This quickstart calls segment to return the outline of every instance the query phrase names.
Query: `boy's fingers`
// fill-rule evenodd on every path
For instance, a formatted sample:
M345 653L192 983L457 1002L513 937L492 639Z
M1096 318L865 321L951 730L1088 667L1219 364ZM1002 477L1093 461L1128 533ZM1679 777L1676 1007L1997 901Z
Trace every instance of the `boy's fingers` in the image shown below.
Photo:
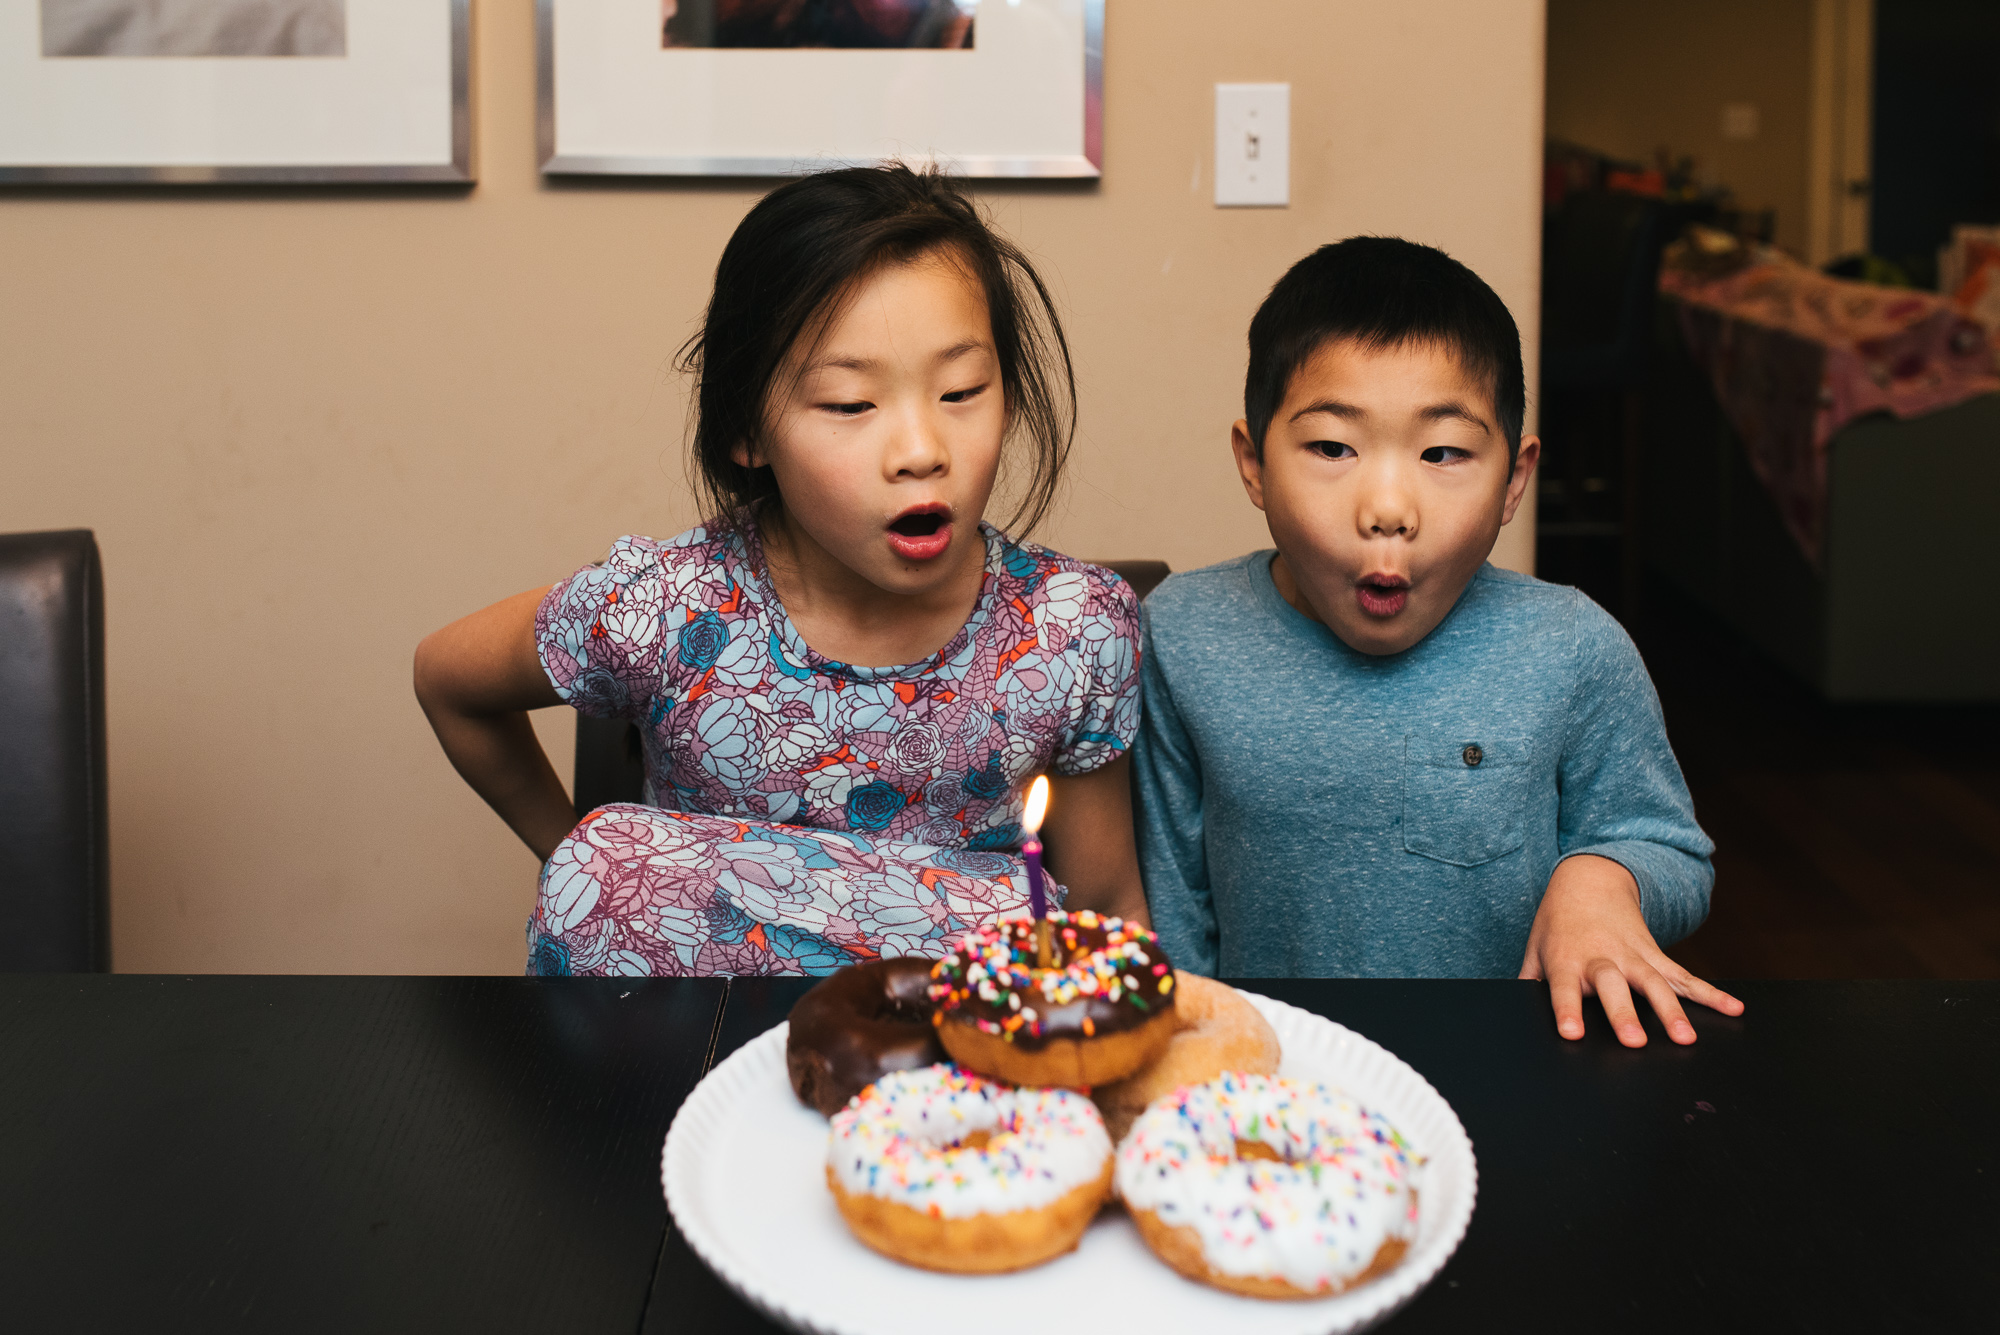
M1609 960L1599 959L1590 966L1589 972L1597 996L1621 1044L1633 1048L1645 1046L1648 1038L1637 1016L1628 985L1618 966Z
M1675 990L1690 1001L1729 1016L1741 1015L1745 1008L1741 1001L1704 980L1684 972L1681 979L1675 983Z
M1696 1041L1696 1033L1680 1005L1675 987L1658 971L1642 963L1635 966L1636 981L1647 997L1670 1040L1677 1044L1686 1045Z
M1581 975L1574 967L1565 966L1552 970L1550 978L1551 1000L1559 1034L1566 1039L1575 1040L1583 1037L1584 1031L1581 1003Z

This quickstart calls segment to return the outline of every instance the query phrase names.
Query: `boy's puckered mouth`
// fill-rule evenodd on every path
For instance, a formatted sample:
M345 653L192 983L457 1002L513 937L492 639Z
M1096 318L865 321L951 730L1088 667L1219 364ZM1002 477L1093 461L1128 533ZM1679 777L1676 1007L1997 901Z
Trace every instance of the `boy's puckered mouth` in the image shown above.
M1399 614L1407 606L1410 581L1404 576L1386 573L1371 573L1360 578L1356 583L1357 599L1363 611L1370 616L1386 618Z
M951 507L943 502L926 502L909 507L896 516L887 526L888 543L900 558L925 562L943 554L950 546L953 528Z

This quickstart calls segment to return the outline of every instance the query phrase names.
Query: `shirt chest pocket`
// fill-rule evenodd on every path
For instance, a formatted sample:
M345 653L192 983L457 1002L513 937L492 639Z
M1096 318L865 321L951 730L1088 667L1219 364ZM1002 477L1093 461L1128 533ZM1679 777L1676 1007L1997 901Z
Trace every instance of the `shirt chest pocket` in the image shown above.
M1497 860L1521 849L1525 843L1532 774L1526 742L1484 735L1409 734L1405 736L1403 822L1404 847L1409 852L1454 866L1471 867Z

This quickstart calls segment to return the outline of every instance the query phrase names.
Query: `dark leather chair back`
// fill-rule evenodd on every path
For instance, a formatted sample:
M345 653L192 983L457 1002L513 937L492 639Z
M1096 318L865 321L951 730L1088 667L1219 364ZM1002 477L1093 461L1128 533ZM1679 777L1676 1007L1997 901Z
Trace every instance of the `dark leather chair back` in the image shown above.
M87 972L109 967L108 854L102 574L98 550L90 530L0 535L0 971Z
M640 802L644 775L641 743L637 727L622 719L602 719L579 715L577 722L573 791L578 818L608 802ZM1142 599L1170 573L1167 563L1154 560L1096 562L1123 577Z

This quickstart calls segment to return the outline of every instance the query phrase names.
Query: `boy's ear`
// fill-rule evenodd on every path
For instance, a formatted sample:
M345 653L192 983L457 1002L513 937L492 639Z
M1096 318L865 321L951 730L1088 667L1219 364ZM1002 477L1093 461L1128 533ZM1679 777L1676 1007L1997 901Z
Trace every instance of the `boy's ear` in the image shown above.
M1239 474L1250 500L1260 511L1265 508L1262 479L1262 465L1258 450L1250 438L1247 421L1239 418L1233 425L1231 431L1231 446Z
M1521 441L1515 461L1513 472L1508 481L1503 509L1502 526L1511 523L1525 494L1539 460L1539 438L1535 436L1524 436Z

